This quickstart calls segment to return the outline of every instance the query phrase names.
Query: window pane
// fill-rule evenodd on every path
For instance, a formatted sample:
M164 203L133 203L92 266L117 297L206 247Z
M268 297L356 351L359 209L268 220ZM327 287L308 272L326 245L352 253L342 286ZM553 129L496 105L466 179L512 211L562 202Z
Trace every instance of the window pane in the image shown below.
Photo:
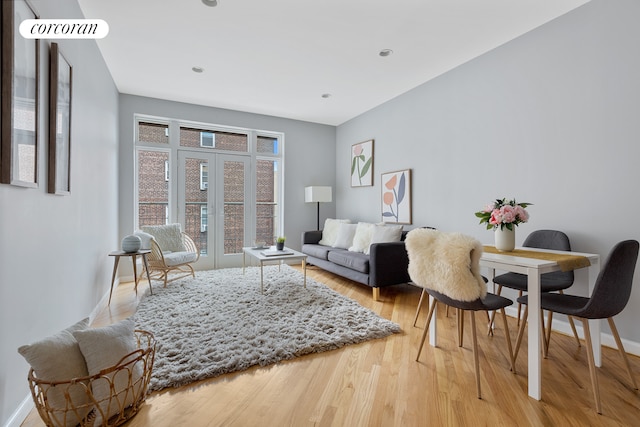
M169 132L167 124L159 124L143 122L138 122L138 142L158 143L169 144Z
M151 225L162 225L168 223L168 182L165 178L165 164L168 164L169 157L168 153L164 152L145 150L138 150L138 210L139 214L138 223L139 226Z
M277 227L279 208L277 203L278 197L278 189L277 185L278 179L278 165L277 161L267 160L257 160L256 169L256 242L265 242L268 244L275 244L274 238L278 233Z
M208 171L208 163L198 158L186 158L183 166L185 171L185 180L183 189L185 197L185 204L184 208L185 216L185 233L193 240L201 255L208 255L207 237L208 229L207 225L208 223L207 213L208 197L207 189L208 183L208 176L206 179L207 185L203 187L203 172Z
M180 127L180 146L199 148L204 147L230 151L243 152L248 152L248 135L192 128Z
M244 226L245 222L244 213L244 201L245 197L244 190L244 165L242 162L230 161L224 161L224 228L224 254L233 254L242 253L242 249L244 240Z
M272 154L277 155L279 150L278 138L259 136L257 138L257 152L263 154Z

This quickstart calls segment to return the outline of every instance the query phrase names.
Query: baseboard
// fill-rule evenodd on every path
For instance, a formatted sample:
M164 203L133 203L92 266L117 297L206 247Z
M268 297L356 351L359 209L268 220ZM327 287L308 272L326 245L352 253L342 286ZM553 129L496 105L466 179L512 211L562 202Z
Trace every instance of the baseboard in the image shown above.
M552 324L552 330L569 336L574 336L568 321L557 319L554 318ZM626 353L640 357L640 343L621 338L624 348ZM601 345L612 348L617 350L615 339L612 334L601 332ZM574 322L580 339L584 339L584 332L580 322ZM506 310L507 314L515 318L517 317L517 307L508 307Z
M21 403L11 416L9 418L4 425L4 427L20 427L29 414L35 407L30 393Z

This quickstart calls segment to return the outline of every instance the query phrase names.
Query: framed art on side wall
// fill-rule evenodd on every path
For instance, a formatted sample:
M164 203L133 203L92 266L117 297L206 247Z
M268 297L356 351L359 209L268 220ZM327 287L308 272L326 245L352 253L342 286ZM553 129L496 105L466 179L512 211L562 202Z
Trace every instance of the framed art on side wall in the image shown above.
M71 142L70 138L71 130L72 71L72 67L61 52L57 43L53 42L51 46L50 55L50 82L49 119L49 159L48 192L62 195L70 193L70 178Z
M0 132L0 182L25 187L38 187L38 159L39 147L38 138L39 104L39 40L22 38L18 32L20 23L27 19L38 19L37 15L25 0L2 1L0 12L2 25L1 39L1 88L0 109L1 113Z
M374 139L352 145L351 152L351 187L373 186L373 147Z
M411 205L411 168L393 172L383 173L381 177L382 187L382 220L384 223L407 224L412 224Z

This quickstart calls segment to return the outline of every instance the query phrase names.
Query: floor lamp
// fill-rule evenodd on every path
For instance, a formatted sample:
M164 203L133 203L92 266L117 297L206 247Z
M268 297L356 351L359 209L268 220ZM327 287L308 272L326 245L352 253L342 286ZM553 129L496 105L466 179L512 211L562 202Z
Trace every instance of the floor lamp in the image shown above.
M328 186L309 186L305 188L305 202L309 203L313 202L317 203L317 230L320 230L319 225L320 224L319 217L319 206L320 202L332 202L332 187Z

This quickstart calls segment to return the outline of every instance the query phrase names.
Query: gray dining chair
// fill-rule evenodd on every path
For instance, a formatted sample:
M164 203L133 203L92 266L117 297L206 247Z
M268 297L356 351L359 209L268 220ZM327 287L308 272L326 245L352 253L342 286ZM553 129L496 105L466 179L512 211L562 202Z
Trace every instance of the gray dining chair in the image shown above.
M523 243L523 247L567 251L571 251L571 246L568 236L562 231L543 229L545 230L537 230L528 235ZM563 293L564 290L572 286L574 281L574 275L573 271L564 272L558 271L549 273L542 274L540 280L540 289L542 293L555 292ZM519 273L505 273L494 278L493 282L498 285L496 292L497 295L501 295L503 287L513 289L519 292L518 297L521 297L527 290L527 276ZM545 358L548 352L553 314L549 311L547 320L546 331L543 327L544 339L543 354ZM578 346L580 346L580 342L573 319L569 316L569 322L576 341ZM521 316L521 305L519 302L517 319L519 324Z
M580 319L583 325L586 344L587 357L596 409L598 413L602 413L597 373L595 368L593 351L588 319L607 319L618 348L634 388L638 388L630 367L628 359L615 324L613 318L625 308L630 297L635 269L640 245L636 240L626 240L615 245L604 264L596 280L594 288L590 297L577 296L566 294L547 293L541 294L541 308L547 310ZM523 335L528 311L526 306L516 344L514 360L517 356ZM528 304L528 296L519 297L517 301L523 304Z
M463 345L461 338L465 310L471 312L472 339L477 397L481 400L481 390L479 368L479 360L475 316L476 311L500 311L503 319L509 356L510 369L515 373L515 366L505 307L512 305L512 300L486 292L486 282L480 274L479 260L483 249L481 243L472 237L457 233L445 233L434 230L414 229L408 233L405 241L409 259L409 273L411 280L419 286L432 298L416 358L418 362L426 338L436 305L438 301L458 310L458 320L459 346Z

